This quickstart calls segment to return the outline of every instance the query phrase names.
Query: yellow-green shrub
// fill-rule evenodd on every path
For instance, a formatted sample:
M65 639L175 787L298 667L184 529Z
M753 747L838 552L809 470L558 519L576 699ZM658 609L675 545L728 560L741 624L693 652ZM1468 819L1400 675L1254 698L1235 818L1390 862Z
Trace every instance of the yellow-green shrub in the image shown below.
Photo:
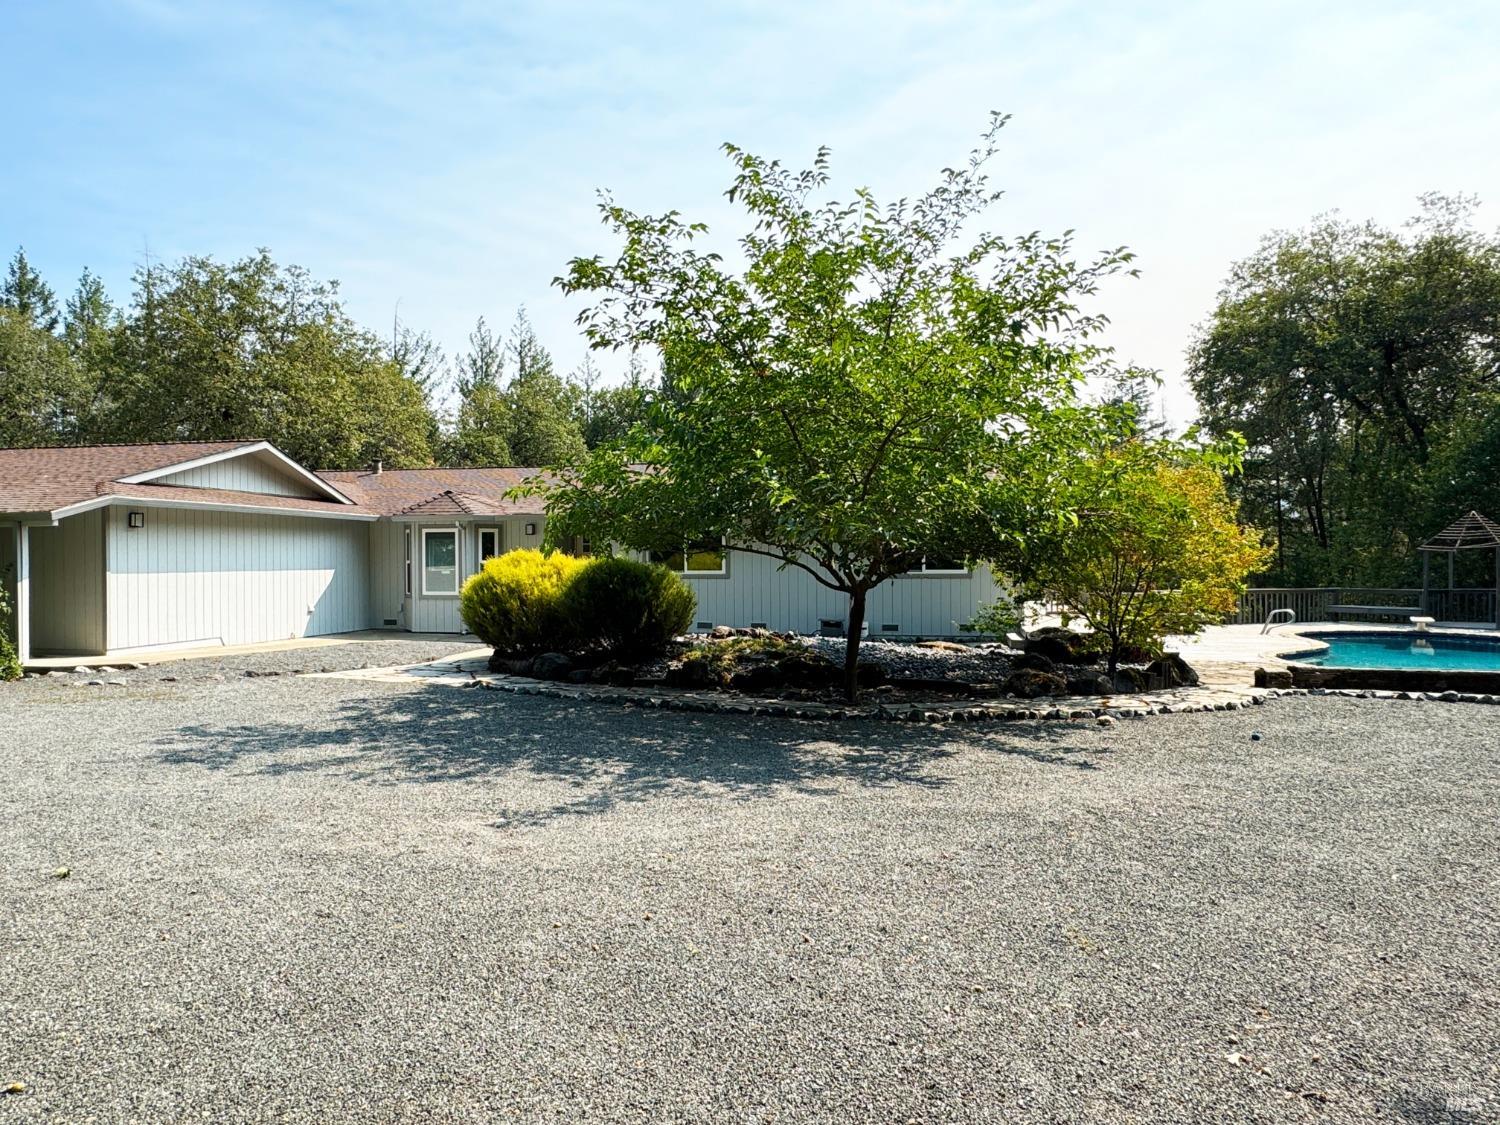
M530 549L520 549L486 560L482 569L467 580L460 591L460 611L466 625L479 639L503 652L530 653L565 648L574 643L559 608L560 596L570 581L589 561L558 553L546 554Z

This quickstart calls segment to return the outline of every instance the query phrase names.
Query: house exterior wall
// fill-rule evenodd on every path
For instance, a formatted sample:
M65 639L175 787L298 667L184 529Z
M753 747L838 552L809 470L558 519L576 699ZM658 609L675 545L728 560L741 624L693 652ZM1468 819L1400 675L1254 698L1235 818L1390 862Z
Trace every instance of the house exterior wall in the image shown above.
M243 644L367 628L370 599L368 592L369 537L366 525L354 521L162 508L148 509L144 528L128 529L124 506L104 509L106 639L110 650L192 645Z
M30 589L31 646L34 651L60 654L97 654L105 651L105 606L102 513L97 510L60 520L55 526L34 526L29 530L32 583Z
M740 552L729 552L725 576L682 575L698 597L695 624L745 626L758 623L776 631L817 632L820 619L847 619L848 595L824 587L804 571L794 568L779 570L776 560ZM888 580L868 594L866 614L869 635L945 637L959 635L961 625L971 621L982 604L994 601L999 590L988 568L982 567L963 574L910 575Z
M252 455L243 455L199 466L158 478L152 483L233 490L294 497L319 497L323 495L306 481L297 478L269 460Z
M848 610L847 596L822 586L806 572L793 568L778 570L775 560L731 551L725 575L682 575L698 597L695 626L764 624L775 631L817 632L821 618L845 620ZM478 528L496 526L501 528L501 551L541 546L544 518L533 516L490 520L465 517L462 521L375 525L372 529L372 587L382 590L381 606L396 605L403 586L404 547L400 527L412 528L414 567L410 621L403 626L421 632L464 632L457 598L422 594L422 529L459 527L460 583L477 569ZM994 601L1001 592L988 568L981 567L963 574L912 575L890 580L871 592L866 606L869 636L957 636L984 604ZM527 523L536 524L536 532L528 537L524 530ZM393 615L383 612L375 623Z

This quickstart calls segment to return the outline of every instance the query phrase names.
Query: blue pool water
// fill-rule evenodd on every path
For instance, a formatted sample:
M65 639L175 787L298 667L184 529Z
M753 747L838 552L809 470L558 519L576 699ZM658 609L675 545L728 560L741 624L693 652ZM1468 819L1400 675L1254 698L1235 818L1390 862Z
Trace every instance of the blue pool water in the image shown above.
M1438 669L1446 671L1500 671L1500 640L1434 636L1418 637L1411 633L1397 634L1312 635L1329 645L1327 652L1293 657L1297 662L1328 667L1391 669Z

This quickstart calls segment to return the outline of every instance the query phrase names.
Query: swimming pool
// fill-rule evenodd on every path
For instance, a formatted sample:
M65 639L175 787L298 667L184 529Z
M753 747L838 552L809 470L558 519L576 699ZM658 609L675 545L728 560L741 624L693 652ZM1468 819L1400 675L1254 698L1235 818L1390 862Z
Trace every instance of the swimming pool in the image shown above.
M1420 669L1450 671L1500 672L1500 638L1424 635L1406 633L1305 634L1329 645L1326 652L1296 654L1286 658L1297 663L1332 668L1392 669Z

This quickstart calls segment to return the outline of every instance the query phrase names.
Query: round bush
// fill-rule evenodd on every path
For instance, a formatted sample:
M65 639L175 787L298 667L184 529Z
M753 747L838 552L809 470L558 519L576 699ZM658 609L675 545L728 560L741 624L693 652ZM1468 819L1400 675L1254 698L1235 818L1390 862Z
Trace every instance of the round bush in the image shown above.
M616 557L593 560L574 576L561 597L561 612L574 636L613 655L631 659L645 658L663 653L670 641L689 627L696 609L696 596L677 574L663 566Z
M546 554L530 549L520 549L486 560L482 569L470 577L460 590L460 612L467 627L482 641L505 653L533 653L567 647L572 640L560 609L560 597L572 578L586 567L589 561L560 553Z

